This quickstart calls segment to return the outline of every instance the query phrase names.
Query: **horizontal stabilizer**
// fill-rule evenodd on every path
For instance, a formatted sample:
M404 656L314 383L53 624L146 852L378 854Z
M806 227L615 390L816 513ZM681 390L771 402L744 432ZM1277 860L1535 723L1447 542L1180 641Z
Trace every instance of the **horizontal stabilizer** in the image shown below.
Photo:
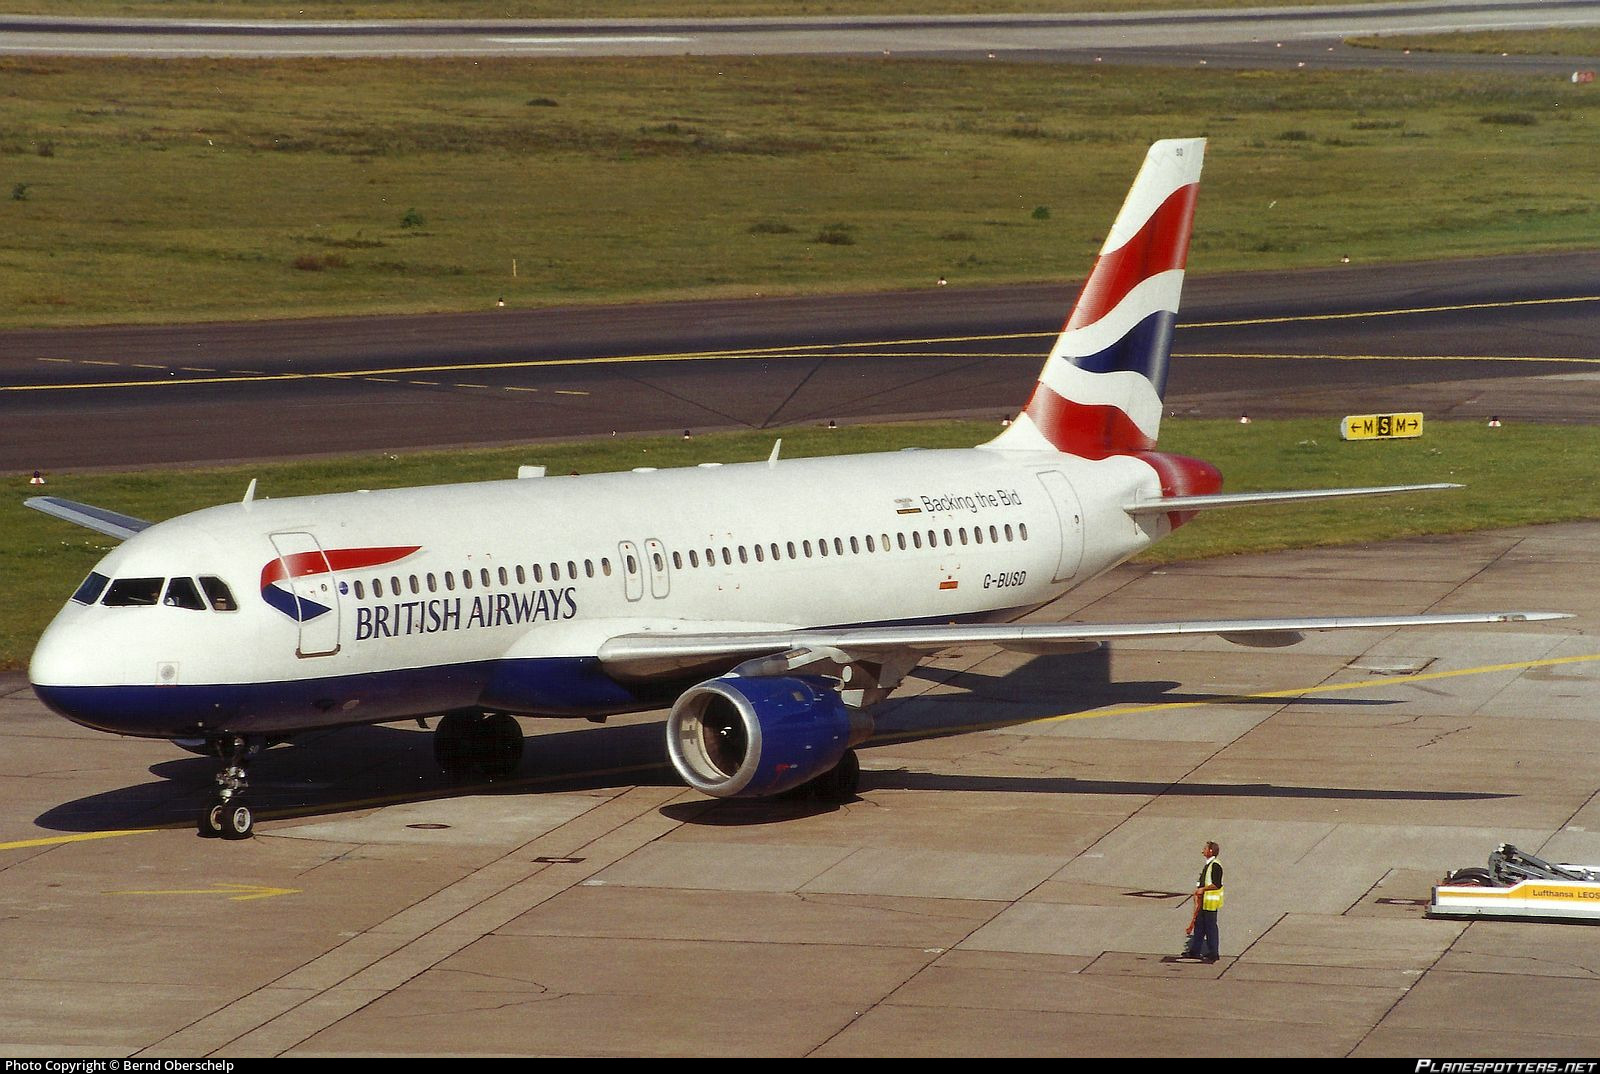
M1451 483L1431 483L1406 485L1244 493L1223 493L1142 500L1125 506L1124 510L1131 515L1156 514L1178 511L1191 511L1241 506L1252 506L1329 499L1457 489L1464 486Z
M106 509L56 497L46 496L29 498L23 502L25 506L60 519L70 522L121 541L133 536L152 525L150 522Z
M734 663L754 657L797 650L828 648L855 660L880 660L891 654L931 652L966 644L982 644L1031 653L1080 652L1100 642L1165 636L1216 635L1238 644L1268 647L1292 643L1297 634L1310 631L1370 628L1432 627L1538 621L1569 618L1568 614L1547 612L1488 612L1367 617L1335 617L1116 624L1053 623L894 626L691 634L640 633L615 636L599 646L598 657L608 673L629 678L650 678L724 662Z

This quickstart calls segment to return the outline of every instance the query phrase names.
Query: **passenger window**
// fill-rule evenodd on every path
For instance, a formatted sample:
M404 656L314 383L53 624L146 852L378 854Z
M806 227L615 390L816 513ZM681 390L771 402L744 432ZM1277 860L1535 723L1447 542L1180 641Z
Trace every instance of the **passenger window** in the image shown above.
M454 573L448 571L443 573L443 581L444 587L447 592L453 592L455 588L455 582Z
M353 590L355 597L359 600L364 599L364 583L358 579L353 582Z
M397 597L402 595L402 584L399 576L392 576L391 579L392 586L391 591L393 595Z
M973 532L974 543L980 545L984 542L983 530L981 526L975 526Z
M1011 542L1013 539L1013 532L1012 527L1008 522L1004 528L1005 538L1007 542Z
M965 527L959 527L958 534L960 542L964 547L968 542L968 534Z
M185 577L175 577L168 584L163 602L164 606L181 608L189 610L205 610L206 606L192 579Z
M747 564L749 561L746 547L741 545L742 546L738 546L738 557L741 564Z
M787 552L789 560L794 560L798 558L794 542L787 542Z
M726 545L722 549L722 557L724 565L731 565L732 561L732 558L730 550Z
M493 585L490 572L488 568L482 568L480 571L480 577L481 585L486 589Z
M651 552L654 569L658 573L664 570L664 562L659 552Z
M818 551L820 556L824 557L828 556L829 552L828 543L826 539L822 539L817 542Z
M763 546L756 544L753 547L755 558L758 563L764 562L764 551Z
M902 551L907 549L907 543L905 534L903 532L896 535L898 547Z
M954 545L952 530L944 529L943 535L945 546L949 547Z
M161 578L134 578L130 579L119 579L111 582L105 596L104 605L114 607L155 606L158 602L165 580Z
M683 570L683 558L681 552L675 550L672 555L674 568L676 570Z
M781 560L781 554L779 546L775 541L770 546L771 559L775 562Z
M812 558L812 548L811 543L808 539L803 542L803 549L805 558Z
M561 580L559 563L553 562L550 565L550 577L552 582Z
M412 575L408 577L409 588L412 595L418 595L420 592L420 586L418 576Z
M844 555L844 550L842 538L835 537L833 541L834 550L837 555Z
M692 568L699 568L699 559L697 551L692 548L689 553L689 563Z
M519 564L515 568L515 574L518 585L526 585L526 573L523 565Z
M509 576L506 568L502 566L498 568L498 578L501 585L504 586L509 585Z
M1027 539L1027 529L1025 523L1019 523L1019 536L1021 540L1026 541Z
M593 579L595 573L594 568L594 562L590 559L586 559L584 562L585 577Z
M535 583L543 583L543 567L537 563L532 566L532 574Z
M426 576L426 582L427 588L430 593L437 593L437 579L435 573L429 572Z
M463 570L461 573L461 578L463 589L470 590L473 588L473 582L471 570Z
M374 578L372 581L372 588L374 597L380 598L384 596L383 584L381 578Z
M854 535L850 539L850 547L852 554L859 554L860 550L859 540Z
M576 563L575 561L567 561L567 568L569 580L570 579L576 580L578 573Z
M612 576L612 568L608 557L602 557L601 564L602 574L606 577ZM691 551L691 560L694 554Z
M109 582L109 578L97 572L91 572L72 596L71 600L80 604L91 605L96 601Z
M917 531L912 531L912 542L914 546L919 549L922 547L921 534Z

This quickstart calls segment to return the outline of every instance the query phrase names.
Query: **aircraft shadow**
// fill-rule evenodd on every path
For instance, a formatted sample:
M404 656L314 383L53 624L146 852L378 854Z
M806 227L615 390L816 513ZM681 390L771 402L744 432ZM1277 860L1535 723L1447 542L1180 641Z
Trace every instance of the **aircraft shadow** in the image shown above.
M381 806L469 796L591 791L625 785L670 786L679 782L667 759L661 722L577 726L528 736L522 765L513 777L500 781L463 783L450 780L435 765L430 732L407 724L360 726L307 735L266 751L251 762L249 799L259 819L332 815ZM1188 703L1285 705L1290 700L1176 692L1174 681L1113 682L1109 650L1038 657L1003 677L928 669L917 675L964 691L890 701L879 707L879 733L862 747L964 734L983 729L1018 725L1110 706L1151 706ZM869 770L862 776L863 789L1139 795L1159 794L1382 800L1474 800L1504 796L1477 792L1426 792L1257 785L1168 784L1148 781L1101 781L1070 778L959 776ZM72 833L135 828L188 827L209 799L217 761L182 754L149 767L158 780L83 797L48 810L34 821L45 829ZM799 798L769 800L698 801L665 807L666 814L684 822L723 825L766 824L837 809L839 804ZM1352 698L1310 697L1292 703L1334 706L1391 704Z

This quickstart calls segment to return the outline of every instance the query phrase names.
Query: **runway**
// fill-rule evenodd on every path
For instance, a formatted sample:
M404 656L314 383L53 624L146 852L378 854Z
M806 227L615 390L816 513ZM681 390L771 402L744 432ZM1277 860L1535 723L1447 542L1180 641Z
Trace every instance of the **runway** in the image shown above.
M1075 294L1076 283L982 290L936 288L911 293L407 317L0 333L0 469L130 467L536 441L617 433L700 431L959 415L999 420L1020 408ZM1600 256L1586 252L1462 261L1191 278L1186 289L1167 394L1170 413L1189 416L1283 416L1421 409L1432 418L1600 419L1600 394L1589 389L1600 366Z
M1191 49L1216 46L1256 46L1256 61L1278 62L1271 50L1286 42L1332 43L1361 34L1590 26L1600 24L1600 1L1586 0L1423 0L1414 2L1109 14L892 16L706 19L423 21L267 21L26 17L0 16L0 54L195 56L436 56L880 55L884 53L970 58L1019 52L1081 61L1081 52L1123 49ZM1343 63L1391 66L1408 62L1404 56L1352 52Z
M970 647L931 662L882 708L857 799L832 810L785 803L713 803L675 784L666 765L660 713L591 725L533 719L524 767L510 783L451 789L434 769L427 732L399 724L320 735L265 753L251 769L259 835L243 844L198 840L189 827L212 767L167 745L91 733L45 713L18 677L0 680L0 785L1 1052L9 1056L204 1057L406 1055L1166 1055L1586 1057L1600 1048L1592 1013L1600 930L1576 925L1425 920L1430 884L1507 842L1552 859L1600 864L1600 771L1593 700L1600 683L1600 525L1587 523L1114 571L1040 614L1103 621L1171 616L1435 611L1515 606L1577 611L1577 620L1509 627L1322 635L1294 648L1241 650L1213 640L1131 642L1088 656L1031 658ZM1228 885L1219 964L1173 964L1204 839L1220 841Z

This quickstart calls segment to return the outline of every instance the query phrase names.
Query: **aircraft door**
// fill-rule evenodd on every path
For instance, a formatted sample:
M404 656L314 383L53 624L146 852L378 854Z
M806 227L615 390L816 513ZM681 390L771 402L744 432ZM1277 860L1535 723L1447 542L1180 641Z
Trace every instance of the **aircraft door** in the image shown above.
M643 566L638 547L632 541L621 541L619 545L619 558L621 562L622 574L626 599L630 602L638 602L643 596Z
M1081 503L1070 481L1060 471L1042 471L1037 474L1056 512L1060 528L1060 554L1053 581L1058 582L1069 580L1077 573L1082 559L1084 540Z
M287 532L268 535L280 558L263 573L262 594L269 604L295 619L299 626L298 656L305 658L331 655L339 651L340 609L332 568L314 535L303 532Z
M650 572L652 597L659 599L666 597L670 590L670 578L667 561L667 554L662 542L656 539L646 539L645 548Z

